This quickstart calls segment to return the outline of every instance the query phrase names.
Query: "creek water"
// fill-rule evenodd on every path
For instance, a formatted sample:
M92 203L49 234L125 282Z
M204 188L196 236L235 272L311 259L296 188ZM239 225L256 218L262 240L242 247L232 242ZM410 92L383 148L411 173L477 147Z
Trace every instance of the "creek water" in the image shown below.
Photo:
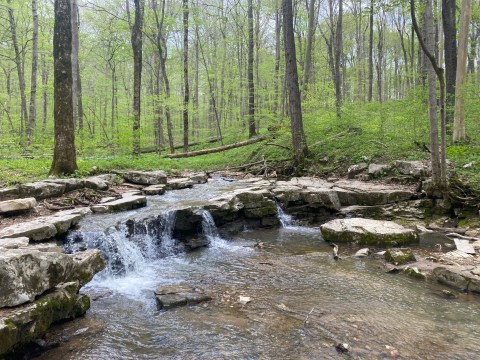
M330 247L320 238L319 228L296 226L287 218L284 228L244 231L228 239L221 238L209 213L203 212L203 231L211 246L186 253L180 249L171 232L176 207L188 203L200 205L210 198L241 185L216 181L187 191L170 192L167 197L152 199L144 214L162 210L166 215L161 226L163 248L146 238L141 245L128 242L121 232L109 235L110 249L120 258L109 257L110 265L81 290L92 297L92 307L85 317L56 327L48 336L66 340L61 345L42 354L39 359L331 359L349 357L357 359L385 359L397 357L404 359L475 359L480 355L480 302L478 297L466 295L451 300L441 297L441 287L398 275L387 274L375 260L354 258L346 255L339 261L333 261ZM208 303L162 311L157 311L153 292L158 285L187 283L213 292L215 299ZM111 215L87 218L81 225L82 231L95 233L112 221L142 214L133 212L116 217ZM348 343L349 354L340 354L334 347L339 343ZM239 296L248 297L252 300L246 304L238 302ZM115 262L125 264L121 273L115 270ZM98 246L93 235L89 246Z

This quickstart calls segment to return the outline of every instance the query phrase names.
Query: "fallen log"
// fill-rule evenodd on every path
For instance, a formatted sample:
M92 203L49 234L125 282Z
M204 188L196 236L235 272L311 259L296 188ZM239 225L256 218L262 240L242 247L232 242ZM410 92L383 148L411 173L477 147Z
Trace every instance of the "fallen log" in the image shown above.
M193 142L188 144L189 148L190 147L196 146L208 143L213 143L223 140L220 138L214 138L203 141ZM148 147L140 149L140 153L144 154L145 153L151 153L158 152L162 151L166 149L165 147L158 148L151 146L153 147ZM175 150L183 148L183 144L179 145L175 145L174 148Z
M253 144L267 139L270 135L264 135L259 137L250 139L245 141L235 143L214 148L195 151L185 153L171 154L165 155L164 158L183 158L209 154L214 153L220 152Z

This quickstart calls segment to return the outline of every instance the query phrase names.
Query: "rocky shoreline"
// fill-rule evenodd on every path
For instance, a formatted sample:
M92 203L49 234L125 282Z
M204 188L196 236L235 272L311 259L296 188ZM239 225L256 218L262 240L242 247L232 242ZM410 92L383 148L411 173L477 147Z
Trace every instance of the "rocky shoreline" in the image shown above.
M121 175L107 174L84 179L57 179L22 185L12 189L0 189L0 340L0 356L41 337L53 323L83 315L89 309L89 298L79 293L80 288L106 266L99 250L87 250L67 255L57 243L87 214L130 210L146 206L150 195L162 195L165 191L186 188L209 181L206 173L187 174L183 177L169 178L162 172L131 172ZM219 227L226 231L234 231L243 223L260 227L279 226L277 204L302 221L312 224L323 223L321 230L325 240L337 243L344 241L373 247L375 251L364 251L363 256L377 256L381 248L402 247L427 240L439 232L426 229L428 214L442 210L440 201L428 199L412 185L393 185L380 182L358 180L365 168L350 171L355 179L321 179L312 177L294 178L285 181L250 177L240 180L245 186L210 200L203 206L190 206L177 209L174 236L191 249L209 244L206 240L199 238L197 232L202 219L202 212L208 210ZM470 229L461 235L455 232L434 241L444 249L433 248L426 253L413 250L414 256L405 265L394 261L392 256L380 255L387 271L402 271L415 278L434 280L458 291L480 293L480 265L478 259L480 240L476 238L478 229ZM66 199L71 192L90 189L109 196L99 196L87 206L74 205L71 209L54 210L45 208L45 201L54 198ZM131 231L154 231L157 215L127 223ZM474 249L473 254L466 253L464 248L445 252L454 242L453 238L467 242ZM399 166L410 176L424 176L426 170L418 171L402 162Z

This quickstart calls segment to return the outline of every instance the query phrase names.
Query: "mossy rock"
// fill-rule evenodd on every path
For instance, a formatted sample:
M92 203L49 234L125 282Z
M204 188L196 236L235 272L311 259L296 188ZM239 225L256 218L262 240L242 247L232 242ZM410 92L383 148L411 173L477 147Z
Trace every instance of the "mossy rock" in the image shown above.
M403 265L410 262L414 262L417 260L411 250L407 249L389 249L385 252L384 256L385 260L395 265Z

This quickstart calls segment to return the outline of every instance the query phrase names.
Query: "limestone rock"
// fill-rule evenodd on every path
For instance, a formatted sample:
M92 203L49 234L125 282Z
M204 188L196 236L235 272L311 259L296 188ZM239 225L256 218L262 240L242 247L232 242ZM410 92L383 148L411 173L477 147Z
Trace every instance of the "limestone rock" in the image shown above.
M94 274L104 268L105 264L99 250L88 250L81 254L69 255L56 252L44 252L36 250L32 250L28 248L24 248L14 249L0 253L0 279L2 279L0 286L0 307L13 306L19 305L34 300L39 295L63 282L78 281L83 284L91 280Z
M438 267L433 270L433 274L437 279L437 281L443 284L458 290L465 292L469 292L480 293L480 275L475 273L475 267L472 272L472 266L456 266L454 267Z
M188 188L192 188L195 183L194 181L189 178L170 178L167 180L166 189L169 190L178 190Z
M146 206L147 202L147 198L144 196L128 196L128 197L109 202L92 206L91 210L95 213L115 212L124 211L135 209Z
M56 183L44 181L37 182L24 184L23 184L18 187L20 195L24 197L34 197L37 199L43 199L61 196L65 193L66 185L61 183Z
M406 274L410 277L421 280L426 280L426 275L419 271L420 270L416 267L406 267L404 270L405 274Z
M418 237L414 230L409 229L390 221L382 221L359 218L352 218L348 219L335 219L320 226L322 235L325 240L337 243L348 242L354 242L359 244L385 246L388 245L397 245L418 242Z
M236 196L243 205L243 210L246 218L262 218L268 216L275 215L277 212L276 204L273 200L269 198L270 194L268 190L264 189L254 189L250 190L238 192Z
M359 258L366 257L371 253L371 252L369 248L364 248L362 249L361 249L356 252L354 256L357 257L361 257Z
M167 310L175 307L193 304L197 304L203 302L208 301L213 298L203 290L198 288L193 288L187 285L168 285L166 286L161 286L156 289L155 294L157 303L157 307L159 310L163 309Z
M90 306L89 298L85 295L78 295L79 282L69 282L57 286L50 292L40 297L32 303L14 308L6 312L0 313L0 357L33 340L43 336L52 324L63 320L72 319L84 315Z
M85 187L85 183L84 179L74 178L67 178L65 179L50 179L44 180L44 182L62 185L65 186L65 192L68 192L76 190Z
M6 238L0 239L0 247L6 249L15 249L27 246L29 244L29 240L28 237L20 237L16 238Z
M202 184L207 182L208 180L208 174L204 172L197 172L199 173L194 173L189 175L188 178L195 184Z
M0 202L0 214L6 214L17 213L27 211L33 209L37 204L35 198L24 198L22 199L18 199L3 201Z
M124 179L127 181L135 184L148 185L167 184L167 177L164 171L159 171L149 172L141 171L129 171L123 175Z
M0 201L10 200L15 199L19 197L21 197L18 188L14 187L16 188L10 188L0 189Z
M410 249L387 249L384 255L385 260L395 265L403 265L409 262L413 262L417 260L416 259L414 255Z
M152 186L145 187L143 190L143 192L147 195L162 195L165 193L166 189L166 185L150 185Z
M410 175L417 178L430 177L432 171L429 163L421 161L412 161L398 160L395 162L395 166L399 173L405 175Z
M358 163L360 164L356 164L349 167L347 171L349 180L350 179L352 179L357 175L363 172L368 169L368 167L367 163Z
M368 173L371 177L376 178L378 178L389 174L390 173L392 168L391 165L385 164L375 164L373 163L369 165L368 169Z

